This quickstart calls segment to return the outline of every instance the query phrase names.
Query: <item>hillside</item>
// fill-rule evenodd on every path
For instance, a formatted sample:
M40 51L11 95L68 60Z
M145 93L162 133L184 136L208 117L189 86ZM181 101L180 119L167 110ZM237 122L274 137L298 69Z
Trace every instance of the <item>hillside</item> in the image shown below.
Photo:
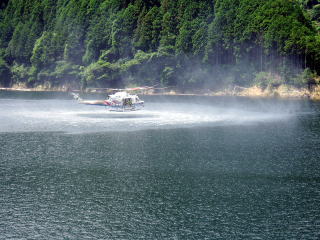
M247 86L256 85L263 86L285 84L300 86L315 84L314 77L320 73L320 37L319 33L320 3L315 0L202 0L89 0L7 0L0 3L0 85L5 87L20 84L30 87L41 85L49 87L66 85L72 87L117 87L141 85L175 86L180 89L201 88L216 89L231 85Z

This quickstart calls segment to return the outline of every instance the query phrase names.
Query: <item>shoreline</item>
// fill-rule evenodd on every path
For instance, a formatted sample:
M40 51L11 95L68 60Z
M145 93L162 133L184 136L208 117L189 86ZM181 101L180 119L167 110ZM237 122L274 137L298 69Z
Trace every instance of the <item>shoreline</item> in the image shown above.
M297 88L293 86L287 85L279 85L281 86L270 88L272 87L262 88L257 86L247 87L234 86L233 88L223 89L215 91L209 90L199 90L182 92L178 90L161 91L157 92L151 90L141 91L137 93L143 95L170 96L227 96L240 97L263 98L271 98L294 99L308 99L316 101L320 101L320 85L315 86L312 91L311 91L306 88ZM10 87L12 88L0 88L0 91L34 92L82 92L78 89L68 89L63 87L59 88L50 88L52 89L38 88ZM83 93L107 93L107 91L103 91L93 90L88 89Z

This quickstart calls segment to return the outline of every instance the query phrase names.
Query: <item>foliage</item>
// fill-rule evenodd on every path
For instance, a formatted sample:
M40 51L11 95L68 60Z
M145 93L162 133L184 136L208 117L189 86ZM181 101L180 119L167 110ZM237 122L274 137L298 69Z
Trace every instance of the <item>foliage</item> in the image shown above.
M313 72L308 68L304 69L300 74L297 74L293 79L292 77L293 84L300 87L309 86L309 87L314 84L315 84L315 79L314 81L315 75L315 73Z
M271 86L271 87L278 86L281 84L285 83L284 82L283 78L281 78L281 76L273 74L269 72L260 72L256 74L255 79L255 84L263 88L265 88Z
M314 20L319 21L320 19L320 4L318 4L314 6L312 10L311 16L312 20Z
M9 67L6 63L1 57L0 59L0 86L7 87L10 85L11 76Z
M15 83L23 82L25 83L27 82L30 75L29 72L30 68L26 66L23 64L19 64L15 62L12 67L11 69L13 81Z
M182 89L202 87L214 88L219 86L232 84L239 85L248 85L256 83L265 86L275 83L271 75L280 77L276 80L301 86L310 82L301 73L305 69L320 73L320 36L316 29L319 28L320 4L318 0L198 0L89 0L59 0L55 1L45 0L5 0L0 6L0 84L7 86L16 82L25 82L31 86L48 82L51 86L67 84L82 86L117 87L127 85L149 85L176 86Z

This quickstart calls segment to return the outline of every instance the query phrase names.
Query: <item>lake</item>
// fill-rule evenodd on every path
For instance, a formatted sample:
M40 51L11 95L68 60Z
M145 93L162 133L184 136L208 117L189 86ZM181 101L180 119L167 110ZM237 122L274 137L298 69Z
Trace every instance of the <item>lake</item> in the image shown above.
M145 110L125 113L108 112L104 107L81 105L64 93L1 92L0 99L0 239L320 239L320 103L306 100L255 99L228 97L163 96L140 96L146 103ZM102 96L86 96L92 98Z

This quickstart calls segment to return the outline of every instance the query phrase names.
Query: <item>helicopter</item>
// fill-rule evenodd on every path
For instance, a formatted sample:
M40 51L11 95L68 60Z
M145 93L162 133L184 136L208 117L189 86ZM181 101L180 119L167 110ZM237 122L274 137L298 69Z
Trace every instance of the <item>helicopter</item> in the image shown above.
M139 99L138 95L128 93L128 91L134 91L151 89L153 87L137 87L137 88L115 89L110 89L108 90L116 91L115 93L108 96L107 99L103 100L84 100L80 97L78 93L71 93L73 96L79 103L89 105L95 105L102 106L106 107L107 110L113 111L117 111L121 112L126 111L134 111L143 109L144 105L144 101Z

